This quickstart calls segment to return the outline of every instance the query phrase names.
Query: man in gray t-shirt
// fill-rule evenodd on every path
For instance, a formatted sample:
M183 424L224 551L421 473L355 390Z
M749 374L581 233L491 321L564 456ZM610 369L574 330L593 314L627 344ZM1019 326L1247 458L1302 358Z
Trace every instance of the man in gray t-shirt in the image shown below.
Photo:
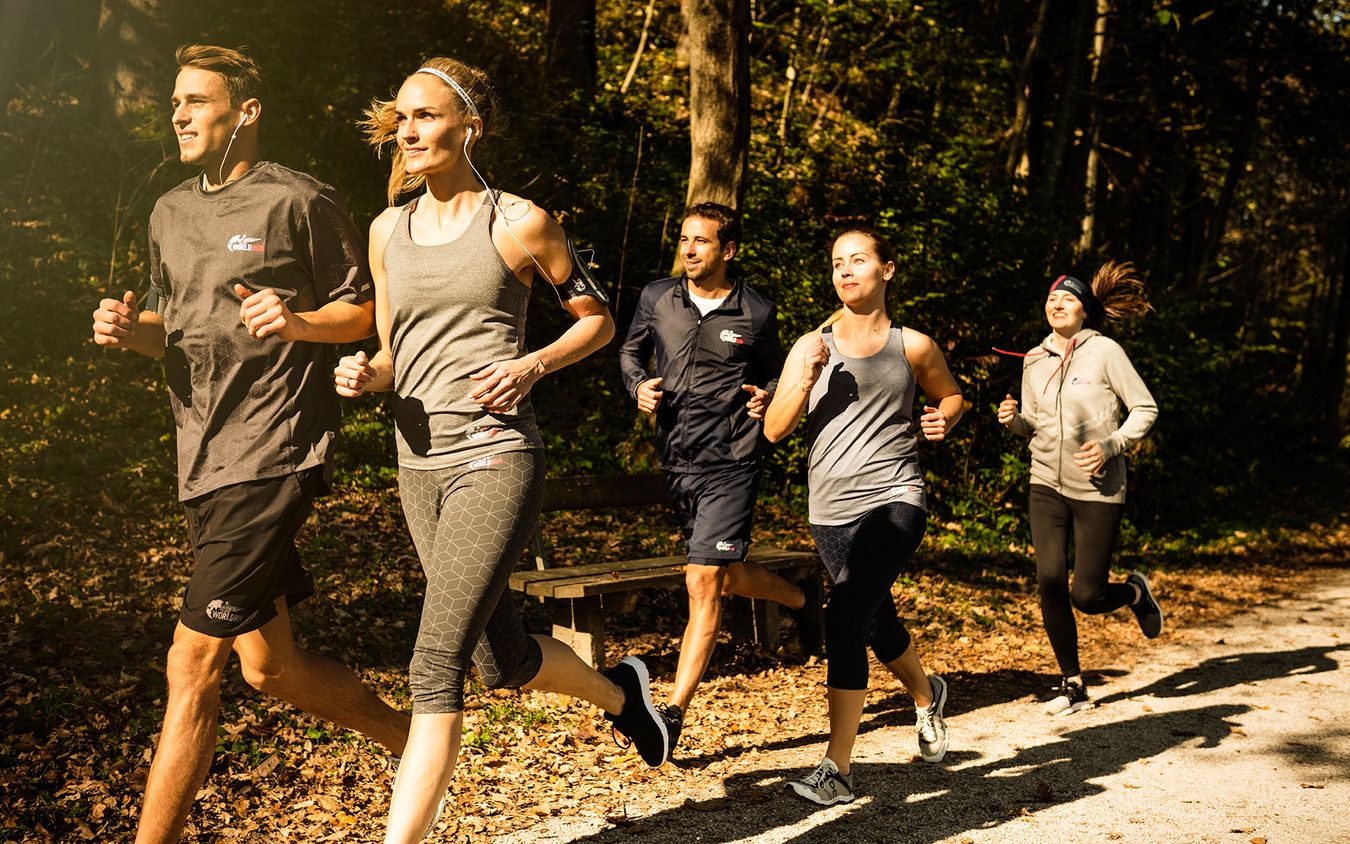
M211 762L223 665L233 649L248 683L318 716L361 731L401 755L410 722L367 689L349 668L294 646L287 608L313 593L312 580L301 564L294 540L315 495L326 490L340 415L325 361L326 345L363 339L373 331L373 291L359 235L339 198L312 177L257 158L261 76L249 57L224 47L180 47L172 117L183 162L203 171L160 197L150 221L151 297L143 311L129 290L121 300L103 299L94 315L94 342L164 359L176 422L180 497L184 502L195 561L167 662L169 697L161 738L147 781L136 842L176 841Z

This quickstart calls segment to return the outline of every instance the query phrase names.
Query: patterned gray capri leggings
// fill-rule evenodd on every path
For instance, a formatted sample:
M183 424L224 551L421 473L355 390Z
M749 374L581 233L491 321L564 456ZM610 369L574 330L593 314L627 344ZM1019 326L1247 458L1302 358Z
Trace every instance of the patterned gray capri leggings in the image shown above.
M527 544L541 509L544 471L540 453L524 451L489 456L464 466L430 470L399 469L399 490L406 519L427 580L423 610L409 671L414 713L441 714L463 711L465 675L471 662L488 688L520 687L536 676L543 656L537 642L526 633L508 591L509 576Z

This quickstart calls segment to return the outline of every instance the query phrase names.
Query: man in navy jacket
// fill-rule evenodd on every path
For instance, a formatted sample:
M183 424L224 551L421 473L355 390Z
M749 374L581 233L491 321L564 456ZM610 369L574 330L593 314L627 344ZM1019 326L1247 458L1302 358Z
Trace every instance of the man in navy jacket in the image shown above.
M641 411L656 414L656 445L687 543L686 581L691 609L667 711L673 750L683 716L708 665L720 625L720 598L723 593L776 601L794 610L819 607L818 579L802 581L810 596L759 564L747 562L763 439L761 419L774 390L784 359L777 332L776 305L727 272L742 236L738 213L714 202L688 207L678 243L685 274L646 285L619 356L624 383ZM798 619L805 649L813 654L821 644L818 613Z

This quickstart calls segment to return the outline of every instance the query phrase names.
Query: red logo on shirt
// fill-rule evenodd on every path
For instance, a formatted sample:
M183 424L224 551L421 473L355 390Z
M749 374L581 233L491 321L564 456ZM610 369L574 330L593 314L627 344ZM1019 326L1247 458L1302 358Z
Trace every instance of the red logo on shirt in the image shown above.
M227 243L227 251L232 252L255 252L260 253L264 252L264 246L261 238L242 235L235 235L230 237Z

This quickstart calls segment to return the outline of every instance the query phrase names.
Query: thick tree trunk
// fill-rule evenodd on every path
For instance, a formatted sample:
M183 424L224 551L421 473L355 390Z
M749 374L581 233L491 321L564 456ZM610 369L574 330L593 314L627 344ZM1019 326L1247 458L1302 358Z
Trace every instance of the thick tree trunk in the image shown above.
M596 0L548 0L545 37L546 49L546 69L550 77L581 93L588 102L594 96L597 60L595 30Z
M1049 0L1040 0L1036 18L1029 43L1020 69L1016 90L1014 118L1008 132L1008 146L1005 167L1009 177L1025 180L1030 176L1030 159L1028 153L1028 135L1031 122L1031 107L1033 71L1044 31L1048 14Z
M739 209L744 194L750 132L750 97L748 35L750 23L749 0L684 0L682 7L686 28L689 58L691 162L687 196L687 203L711 201Z
M0 5L0 114L4 114L4 107L12 93L12 89L15 81L15 72L22 46L31 4L30 0L4 0Z
M1084 185L1084 209L1077 250L1079 257L1088 257L1094 247L1097 198L1098 192L1099 148L1101 124L1101 114L1098 84L1101 66L1107 43L1107 26L1110 9L1109 0L1097 0L1097 13L1094 33L1089 96L1090 109L1089 116L1090 127Z
M98 123L106 129L122 132L135 128L153 108L162 107L172 81L164 76L172 61L167 35L167 16L173 0L101 0L94 73L96 88L94 106Z

